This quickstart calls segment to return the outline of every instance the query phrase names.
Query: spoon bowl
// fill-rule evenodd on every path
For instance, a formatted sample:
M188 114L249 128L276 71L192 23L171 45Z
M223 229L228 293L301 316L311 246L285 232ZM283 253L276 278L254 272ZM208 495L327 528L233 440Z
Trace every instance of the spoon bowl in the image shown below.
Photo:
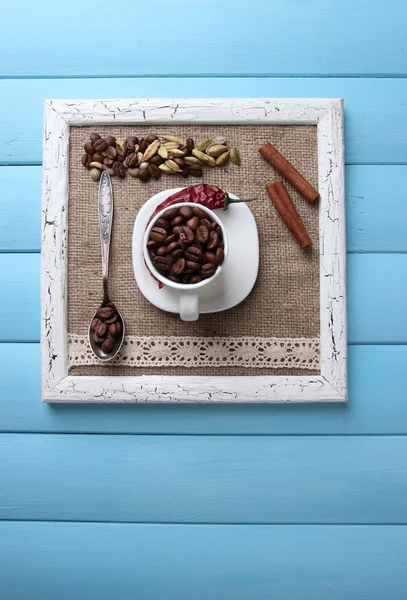
M102 361L106 362L113 359L119 351L124 340L125 328L123 317L109 298L108 291L108 273L110 245L113 217L113 194L111 180L108 173L103 171L100 178L98 198L98 211L101 241L102 270L103 284L103 300L101 305L92 318L89 326L88 335L90 346L95 356ZM93 339L95 334L91 326L93 321L100 318L104 326L104 331L100 333L99 342ZM117 319L113 319L114 313L109 320L108 316L98 316L99 309L112 307L117 315ZM120 323L120 331L118 334L113 332L106 334L106 327L112 326L116 322ZM103 350L102 346L107 340L115 338L112 348L108 351ZM108 335L106 340L103 338Z
M98 359L102 361L108 361L113 359L118 353L123 343L125 332L125 326L124 321L120 312L116 309L118 317L118 321L121 325L121 332L117 338L111 351L109 352L104 352L100 344L96 343L93 339L93 330L91 329L91 325L92 321L98 317L97 311L90 321L88 333L89 343L93 352ZM105 307L107 303L103 302L100 307L101 308Z

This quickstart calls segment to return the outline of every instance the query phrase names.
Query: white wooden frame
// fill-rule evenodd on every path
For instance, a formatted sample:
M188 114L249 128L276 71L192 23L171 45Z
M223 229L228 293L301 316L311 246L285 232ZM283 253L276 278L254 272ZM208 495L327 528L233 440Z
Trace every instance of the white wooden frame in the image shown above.
M346 356L347 352L346 311L344 178L343 102L339 99L140 99L122 100L46 100L45 117L43 173L41 299L42 397L45 402L334 402L347 400ZM202 377L144 376L69 376L67 340L67 268L68 156L70 126L121 124L170 124L195 122L213 124L316 124L318 133L318 161L320 201L320 311L321 333L321 376Z

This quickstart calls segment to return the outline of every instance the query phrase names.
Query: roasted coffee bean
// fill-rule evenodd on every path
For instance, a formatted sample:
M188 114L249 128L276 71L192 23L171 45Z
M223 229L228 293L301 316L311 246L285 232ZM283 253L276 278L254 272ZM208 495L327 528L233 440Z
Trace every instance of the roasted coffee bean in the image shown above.
M157 256L164 256L167 252L167 247L163 245L157 248L156 251L155 250Z
M92 143L93 142L86 142L84 145L84 149L86 153L92 156L95 152L95 149Z
M92 158L92 162L96 162L103 163L104 158L105 158L102 154L96 153L95 153Z
M90 163L93 162L93 159L91 155L86 153L82 156L82 165L86 167L89 167Z
M93 144L94 150L99 153L103 152L106 150L107 146L107 144L105 140L103 139L97 139Z
M191 246L197 248L201 250L202 253L203 249L203 244L202 244L195 239L192 243Z
M168 231L170 226L167 220L163 218L159 218L155 223L155 226L158 227L165 229L167 231Z
M125 169L122 163L118 161L115 161L112 166L114 174L119 177L123 179L125 176Z
M210 263L206 263L202 266L201 271L201 276L204 280L205 279L212 277L216 271L216 267L214 264Z
M193 150L195 146L194 141L192 138L188 138L186 141L186 147L187 151L186 153L189 157L192 153L192 149Z
M137 153L131 153L125 158L124 163L123 163L125 167L130 168L134 167L137 165L138 161Z
M181 275L184 271L186 266L186 262L184 258L183 259L182 257L177 260L176 261L172 267L171 272L173 274L177 276Z
M222 264L224 260L224 255L225 257L224 251L222 248L218 247L216 251L216 257L218 265Z
M163 228L157 227L153 227L151 230L149 238L154 241L159 242L163 242L167 236L167 231Z
M194 272L199 270L201 266L201 264L197 262L187 260L185 263L185 266L187 270L191 270L191 272Z
M158 166L164 163L164 159L162 157L157 154L150 159L150 164Z
M195 207L192 207L193 214L200 219L204 219L207 218L208 215L207 214L203 209L198 206L193 206Z
M200 223L198 217L194 216L191 218L186 222L186 226L187 226L194 231L196 230Z
M114 346L114 341L112 338L108 338L102 342L102 350L106 353L110 353Z
M185 251L185 258L190 261L198 262L202 262L203 258L203 256L202 252L199 248L191 246Z
M171 220L170 223L171 226L174 227L182 224L184 220L183 220L182 216L178 214L178 215Z
M110 168L111 167L113 166L114 160L107 157L106 156L103 160L103 164Z
M178 247L179 249L179 243L175 241L173 241L173 242L167 245L166 248L166 253L168 254L172 254Z
M199 275L193 275L190 280L191 285L192 284L195 284L201 282L202 280L201 276Z
M126 156L124 152L120 147L116 148L116 157L118 161L122 162L124 161Z
M159 245L159 243L152 240L149 240L147 243L147 248L150 249L156 249ZM175 236L174 237L175 239Z
M179 232L179 238L181 242L192 242L194 239L194 234L193 230L192 230L186 226L182 226Z
M153 142L159 138L157 136L153 134L149 134L145 139L149 145Z
M181 227L181 225L176 225L178 226L173 227L172 232L174 234L177 236L179 236L179 232Z
M211 229L214 231L220 229L216 222L215 221L211 223Z
M117 155L117 152L116 147L111 145L112 146L108 146L106 150L106 154L108 158L115 159Z
M184 249L180 248L177 248L172 252L171 257L172 260L175 261L184 255Z
M115 310L113 307L105 306L106 307L102 307L97 311L97 315L101 320L105 321L105 320L110 318L115 314Z
M184 178L188 178L189 176L189 169L186 167L181 170L180 175Z
M204 244L208 241L209 235L209 231L207 227L201 224L197 229L196 232L196 238L200 243Z
M140 169L139 175L139 179L144 182L145 182L149 181L150 177L150 175L148 171L148 169Z
M97 133L93 133L90 135L90 139L92 143L93 143L99 139L101 139L101 136Z
M102 344L104 340L104 338L103 337L99 337L95 332L92 334L92 338L94 342L98 344Z
M122 326L120 321L119 320L116 322L116 326L118 333L119 334L120 334L122 330Z
M117 323L114 323L110 325L108 331L111 337L115 338L117 337L119 333L117 325Z
M202 167L198 165L192 165L188 167L189 174L196 177L202 177Z
M212 222L207 218L207 214L206 217L202 219L201 220L200 225L205 226L208 230L209 231L211 230Z
M146 150L149 144L149 142L144 138L142 138L139 143L139 150L143 155Z
M182 283L187 284L189 284L191 281L191 275L187 274L184 273L182 277Z
M180 157L174 157L172 160L182 169L186 169L187 166L184 160Z
M211 231L209 235L208 243L207 244L207 248L208 250L212 250L216 248L218 244L219 240L219 236L217 232L218 231Z
M107 327L106 323L105 323L101 321L100 320L95 329L95 333L100 337L104 337L105 336L107 331Z
M158 167L158 166L154 164L150 164L148 168L148 171L151 177L152 177L155 179L159 179L161 176L162 172Z
M94 318L91 323L90 328L94 331L96 328L99 322L99 319L98 318Z
M176 208L169 208L162 214L162 218L165 218L166 220L170 221L178 215L178 209Z
M172 264L171 260L167 257L165 257L157 256L153 261L153 265L154 265L156 269L162 272L166 272L170 270L172 266Z
M135 148L136 144L134 140L134 138L130 137L126 139L125 144L125 149L128 154L131 154L135 152Z
M193 217L193 212L191 207L189 206L184 206L179 209L179 214L183 219L187 220Z
M116 311L111 317L105 320L105 322L108 326L109 325L117 321L118 319L118 315Z
M223 249L224 249L224 242L222 241L223 242L219 242L219 247Z
M105 139L106 142L108 146L112 146L116 147L116 138L113 136L107 136Z
M176 241L176 235L172 233L166 238L165 242L164 242L167 246L175 241Z
M218 263L216 255L214 252L211 252L207 251L206 253L205 251L204 257L205 263L211 263L217 265Z
M172 281L177 283L181 283L181 281L177 276L170 274L171 275L167 275L167 278Z

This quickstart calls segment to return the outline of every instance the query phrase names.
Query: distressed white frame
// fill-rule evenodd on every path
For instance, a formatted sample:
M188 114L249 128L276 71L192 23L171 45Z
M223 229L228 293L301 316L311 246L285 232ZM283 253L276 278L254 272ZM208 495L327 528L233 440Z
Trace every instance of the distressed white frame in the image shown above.
M42 397L45 402L295 402L341 402L347 400L346 272L344 190L343 102L339 99L122 99L118 100L45 100L45 122L43 168L41 305ZM196 122L211 124L316 124L318 133L318 162L320 201L320 311L321 333L321 376L241 376L237 377L157 376L68 376L67 319L68 159L70 126L100 125L187 124Z

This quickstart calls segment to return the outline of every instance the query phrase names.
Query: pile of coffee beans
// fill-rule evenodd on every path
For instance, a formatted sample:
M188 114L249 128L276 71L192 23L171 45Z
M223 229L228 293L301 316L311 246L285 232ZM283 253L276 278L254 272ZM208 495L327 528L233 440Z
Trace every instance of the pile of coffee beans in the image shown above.
M167 209L160 218L156 220L150 232L147 248L154 267L164 276L174 282L186 284L195 284L214 275L218 267L224 261L224 243L221 229L215 221L211 219L207 213L198 206L185 206Z
M101 346L102 350L107 353L112 350L118 337L120 336L122 327L120 318L113 303L110 303L105 306L100 308L97 312L97 316L92 321L91 326L92 332L93 330L92 338L95 343Z
M180 175L185 178L190 176L202 177L202 166L223 167L228 163L229 159L236 164L240 164L240 156L237 148L230 148L224 138L207 139L196 144L192 138L183 140L175 136L165 135L159 137L153 133L141 138L132 135L124 140L118 139L111 135L103 138L97 133L92 133L89 140L84 145L84 153L82 157L82 165L89 169L92 180L99 181L102 170L106 170L111 176L116 176L123 179L127 173L143 182L153 179L159 179L163 173L170 175Z

